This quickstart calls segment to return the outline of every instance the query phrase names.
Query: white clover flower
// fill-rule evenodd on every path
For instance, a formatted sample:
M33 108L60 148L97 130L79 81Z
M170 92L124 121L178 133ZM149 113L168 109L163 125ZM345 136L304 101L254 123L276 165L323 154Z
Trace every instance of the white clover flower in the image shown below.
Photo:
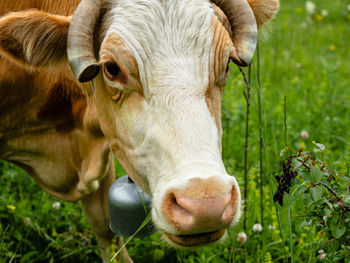
M323 249L319 249L321 250L318 250L318 254L324 254L324 250Z
M257 223L258 224L254 224L253 227L253 232L257 232L258 233L262 232L263 228L262 229L262 225Z
M305 3L305 7L306 11L309 15L313 15L315 13L316 5L314 2L310 1L306 1Z
M31 224L31 219L29 217L25 217L23 221L24 225L28 226L29 225Z
M329 15L329 14L328 10L324 9L322 9L320 13L321 13L321 15L325 17Z
M320 260L321 260L325 259L327 254L323 253L319 255Z
M237 241L240 243L242 243L242 244L246 242L247 240L247 234L245 232L242 232L238 233Z
M275 230L277 228L275 226L270 224L269 227L268 225L269 230Z
M59 210L61 205L60 202L54 202L52 205L53 210L57 211L58 210Z
M300 137L304 140L309 138L309 134L306 130L302 130L300 134Z

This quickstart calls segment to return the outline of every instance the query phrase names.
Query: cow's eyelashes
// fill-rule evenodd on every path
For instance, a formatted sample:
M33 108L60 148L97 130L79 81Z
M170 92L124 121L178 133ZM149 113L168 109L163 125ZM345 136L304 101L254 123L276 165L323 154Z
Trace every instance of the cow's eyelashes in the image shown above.
M121 73L121 71L119 67L116 62L111 61L106 63L105 64L104 71L108 78L111 78L109 79L114 80L118 78Z

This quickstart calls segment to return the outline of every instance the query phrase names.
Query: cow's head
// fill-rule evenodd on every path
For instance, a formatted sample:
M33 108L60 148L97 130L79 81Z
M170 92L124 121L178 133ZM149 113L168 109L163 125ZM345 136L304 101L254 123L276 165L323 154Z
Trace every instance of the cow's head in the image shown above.
M94 92L87 91L90 100L97 109L98 123L112 150L134 181L153 197L152 219L155 224L172 244L182 247L196 246L217 241L224 236L226 228L238 221L240 214L240 190L235 178L227 174L221 158L221 136L220 103L228 72L228 63L232 60L240 66L245 66L252 60L257 40L257 27L272 17L278 8L278 0L243 0L185 0L83 0L73 16L71 23L69 17L52 16L38 11L32 11L12 14L12 19L21 19L24 31L17 30L17 37L12 36L0 42L0 46L11 56L36 66L46 66L65 59L66 42L69 63L76 78L81 82L91 81ZM11 15L0 23L0 34L11 35ZM18 46L7 44L14 39L22 44Z

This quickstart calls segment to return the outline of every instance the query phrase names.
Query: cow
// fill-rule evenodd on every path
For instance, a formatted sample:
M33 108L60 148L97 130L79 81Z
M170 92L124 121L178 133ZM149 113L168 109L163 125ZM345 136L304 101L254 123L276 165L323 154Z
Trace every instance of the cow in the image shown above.
M95 233L103 259L108 260L107 250L113 237L108 226L108 212L107 191L114 180L113 157L117 158L133 181L152 197L152 221L167 241L176 248L185 248L220 242L226 235L226 229L239 221L241 200L239 187L234 176L228 175L221 159L221 138L220 101L229 70L228 65L231 60L239 66L248 66L256 48L258 29L275 15L279 7L279 0L60 0L18 0L0 2L0 63L0 158L12 162L25 170L49 194L65 201L82 201L87 220ZM120 260L132 262L125 249Z

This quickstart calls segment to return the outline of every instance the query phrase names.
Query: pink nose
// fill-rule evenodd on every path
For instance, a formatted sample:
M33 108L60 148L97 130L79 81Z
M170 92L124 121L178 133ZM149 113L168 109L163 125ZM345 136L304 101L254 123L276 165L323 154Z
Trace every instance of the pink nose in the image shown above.
M184 189L177 189L170 191L166 197L163 206L163 211L168 221L174 225L179 232L189 234L216 231L229 227L237 210L239 199L239 194L235 186L228 190L227 191L227 186L218 188L218 185L212 184L212 180L208 181L204 180L199 180L194 185L190 185Z

